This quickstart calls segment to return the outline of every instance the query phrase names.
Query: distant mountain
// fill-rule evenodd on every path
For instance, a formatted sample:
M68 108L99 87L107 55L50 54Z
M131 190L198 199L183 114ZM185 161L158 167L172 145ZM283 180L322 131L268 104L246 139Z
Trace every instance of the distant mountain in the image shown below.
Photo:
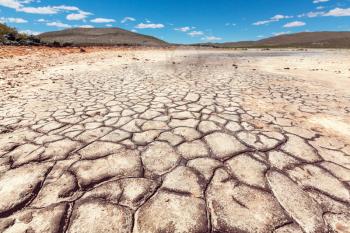
M83 46L104 45L108 46L113 45L119 45L142 46L167 46L168 43L154 37L140 34L118 28L74 28L60 31L48 32L39 35L38 37L44 42L49 43L58 42L61 44L78 45Z
M350 48L350 32L303 32L301 33L289 34L272 37L256 41L229 42L227 43L218 43L196 44L203 46L209 46L223 48L248 48L252 47L269 48L292 47L303 48Z
M182 46L179 44L170 44L155 37L140 34L118 28L74 28L60 31L49 32L38 35L42 42L47 44L54 45L56 41L61 45L70 45L87 46L102 45L111 46L116 45L139 46L154 46L158 47L163 46ZM282 35L272 37L256 41L247 41L220 43L208 43L194 44L194 46L204 46L220 48L285 48L289 47L296 48L350 48L350 32L344 32L306 32ZM5 35L7 33L12 32L12 29L0 24L0 44L1 42L1 34Z

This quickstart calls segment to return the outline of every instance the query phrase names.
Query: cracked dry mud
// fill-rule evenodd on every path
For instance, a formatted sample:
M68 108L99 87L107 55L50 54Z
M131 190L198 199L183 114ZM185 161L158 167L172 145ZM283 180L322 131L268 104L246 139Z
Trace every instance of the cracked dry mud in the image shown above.
M349 135L334 131L324 126L321 119L350 119L350 96L320 85L315 81L261 72L247 68L237 69L231 64L239 62L230 52L161 51L167 59L152 59L152 53L129 53L138 58L116 63L118 52L104 52L102 63L93 53L78 57L86 66L67 64L43 67L41 72L27 74L28 82L18 87L1 86L0 121L0 232L71 233L127 232L142 233L165 232L238 232L312 233L333 232L350 232L350 146ZM315 123L315 119L320 119L320 124Z

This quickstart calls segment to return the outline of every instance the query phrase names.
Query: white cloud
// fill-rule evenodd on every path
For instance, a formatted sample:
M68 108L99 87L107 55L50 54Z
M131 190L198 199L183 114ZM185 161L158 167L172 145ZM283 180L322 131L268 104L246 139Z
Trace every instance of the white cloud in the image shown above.
M321 11L313 12L309 12L304 14L298 15L299 19L301 17L306 17L311 18L325 16L341 17L350 16L350 8L335 8L327 12Z
M186 26L186 27L175 28L174 30L184 32L185 32L189 31L193 28L191 27Z
M0 0L0 6L2 6L10 8L15 10L19 12L21 12L33 14L56 14L62 11L80 11L79 7L62 5L56 6L45 6L37 7L29 6L27 5L33 2L40 2L40 0Z
M124 23L123 24L129 21L136 21L136 19L132 17L126 17L120 21L122 22L120 23Z
M238 24L234 23L226 23L225 26L236 26Z
M90 22L97 23L108 23L117 22L113 19L103 18L97 18L90 20Z
M55 27L64 28L71 28L71 25L66 24L59 22L49 22L51 23L46 23L47 26Z
M294 17L290 16L287 16L279 14L276 15L267 20L262 21L258 21L254 23L253 24L253 25L258 26L268 24L273 22L277 22L283 19L289 19Z
M17 9L16 10L16 11L21 12L33 14L56 14L60 11L59 10L52 7L22 7Z
M315 4L327 2L330 0L314 0L313 3Z
M146 23L141 23L135 26L137 27L134 28L143 29L155 29L164 28L164 25L162 24L156 24L150 23L144 24Z
M59 10L68 11L79 11L81 10L77 7L73 6L59 5L61 6L53 6L52 8Z
M92 13L83 11L80 11L77 13L68 14L66 17L66 19L71 21L76 20L82 20L86 19L89 15L92 15Z
M324 6L320 6L316 7L317 10L321 10L325 8Z
M90 25L81 25L77 27L81 28L94 28L94 26Z
M210 41L217 41L222 40L222 38L213 36L206 36L202 38L201 39L201 40Z
M253 25L258 26L268 24L272 22L278 22L275 20L267 20L263 21L258 21L254 23L253 24Z
M107 24L104 26L109 27L113 27L113 25L111 24Z
M42 33L40 32L29 30L23 30L19 32L22 33L29 35L38 35Z
M35 7L26 7L21 3L25 3L23 2L24 1L20 2L20 7L16 8L15 7L16 11L34 14L56 14L60 12L61 11L80 11L79 7L62 5L57 6L53 6ZM12 1L14 0L10 0ZM26 3L28 3L27 1Z
M38 2L38 3L42 1L40 0L20 0L21 3L26 3L27 4L33 2Z
M296 21L288 23L283 26L284 28L299 27L304 26L307 24L304 22L299 21Z
M190 37L201 36L205 34L201 31L191 31L193 32L189 32L188 35L192 36Z
M325 12L321 11L317 11L319 12L309 12L304 14L298 15L299 18L304 17L312 18L322 16L324 16Z
M331 10L325 14L323 15L326 16L330 16L339 17L346 16L350 16L350 8L336 8Z
M272 35L277 36L289 34L292 32L290 31L286 31L282 32L272 33Z
M22 5L19 1L15 0L0 0L0 5L6 7L14 9L20 8Z
M37 22L42 22L40 23L48 22L48 20L41 18L42 19L38 19Z
M253 24L253 25L258 26L268 24L274 21L269 20L266 20L264 21L258 21L254 23Z
M28 21L22 18L13 18L9 17L11 18L0 17L0 22L3 23L16 23L18 24L23 23L27 23Z
M277 15L274 16L270 19L274 21L279 21L279 20L292 18L292 16Z

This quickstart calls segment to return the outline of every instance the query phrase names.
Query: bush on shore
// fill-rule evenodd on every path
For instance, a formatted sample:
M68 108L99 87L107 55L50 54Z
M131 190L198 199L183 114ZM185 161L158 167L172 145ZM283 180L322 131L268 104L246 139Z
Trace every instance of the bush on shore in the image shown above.
M0 45L39 45L41 44L40 39L34 36L23 33L18 32L15 28L10 27L5 24L0 23Z

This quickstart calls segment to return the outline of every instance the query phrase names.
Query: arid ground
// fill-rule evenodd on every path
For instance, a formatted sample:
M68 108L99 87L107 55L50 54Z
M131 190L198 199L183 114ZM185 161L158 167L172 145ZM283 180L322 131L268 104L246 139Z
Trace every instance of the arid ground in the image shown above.
M288 50L223 50L182 48L174 49L139 49L87 48L84 53L78 49L30 48L2 47L0 54L0 232L54 233L58 232L81 233L132 232L136 233L175 232L203 233L208 232L297 233L350 232L350 50L310 50L306 51Z

